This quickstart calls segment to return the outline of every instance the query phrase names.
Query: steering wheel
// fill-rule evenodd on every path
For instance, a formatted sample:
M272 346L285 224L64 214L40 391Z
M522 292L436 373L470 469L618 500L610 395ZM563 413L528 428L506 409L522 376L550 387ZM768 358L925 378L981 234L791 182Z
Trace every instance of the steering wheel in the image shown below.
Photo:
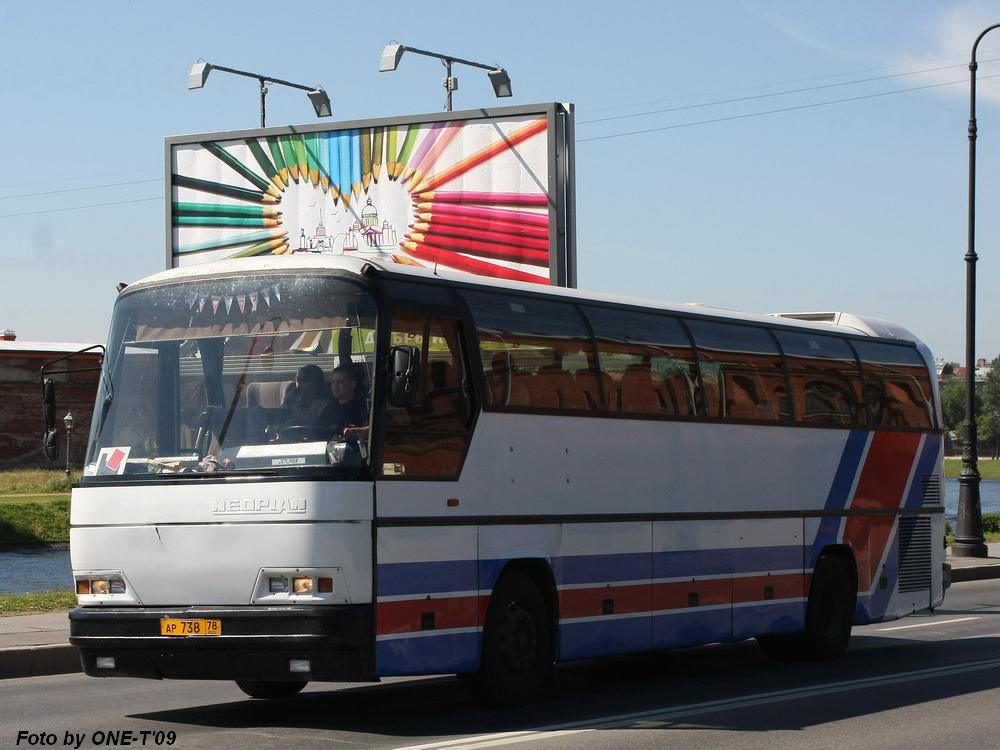
M336 435L334 428L309 425L290 425L281 428L278 434L277 442L309 442L328 441Z

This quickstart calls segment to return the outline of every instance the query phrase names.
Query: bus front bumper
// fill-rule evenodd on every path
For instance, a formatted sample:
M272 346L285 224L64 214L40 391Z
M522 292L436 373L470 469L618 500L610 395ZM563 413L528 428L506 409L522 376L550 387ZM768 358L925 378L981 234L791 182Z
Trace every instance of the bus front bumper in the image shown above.
M365 605L301 606L151 607L79 607L70 611L70 643L80 650L85 673L99 677L122 676L159 679L222 679L266 681L375 681L373 649L373 606ZM218 620L221 624L220 635L162 636L161 621L166 620Z

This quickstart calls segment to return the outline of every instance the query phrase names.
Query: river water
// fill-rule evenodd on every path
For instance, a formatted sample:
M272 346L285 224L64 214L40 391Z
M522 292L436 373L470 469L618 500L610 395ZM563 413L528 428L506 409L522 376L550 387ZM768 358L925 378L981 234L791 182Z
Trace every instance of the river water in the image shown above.
M992 513L1000 513L1000 480L983 480L980 484L980 494L981 510L983 514ZM946 497L945 509L947 518L953 520L957 518L957 512L959 489L958 479L945 479Z
M45 547L0 550L0 593L22 593L73 588L69 550Z
M72 576L68 550L48 548L28 548L0 551L0 593L24 593L72 587ZM1000 513L1000 481L982 481L980 490L982 513ZM953 520L957 517L957 509L959 485L957 479L946 479L946 517Z

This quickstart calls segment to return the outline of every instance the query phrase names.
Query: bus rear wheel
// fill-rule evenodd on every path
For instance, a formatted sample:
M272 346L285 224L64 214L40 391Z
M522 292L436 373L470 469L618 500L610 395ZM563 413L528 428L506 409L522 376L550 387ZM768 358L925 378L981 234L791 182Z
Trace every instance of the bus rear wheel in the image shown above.
M817 564L812 581L806 615L805 648L807 657L822 660L832 660L842 655L847 649L850 640L855 610L855 595L851 572L846 562L838 556L828 554L821 557Z
M263 681L243 680L235 680L236 684L248 697L259 699L278 699L289 698L299 693L306 685L307 681L295 682Z
M480 669L473 679L473 683L481 700L491 705L511 705L527 701L537 693L545 680L551 666L552 654L551 628L546 604L540 591L530 577L519 571L509 571L503 575L493 592L485 621Z
M840 657L846 650L850 640L855 608L855 593L849 568L842 558L830 554L821 556L814 572L807 606L805 631L799 634L785 635L759 636L757 640L763 652L770 658L777 661L818 660L830 660Z

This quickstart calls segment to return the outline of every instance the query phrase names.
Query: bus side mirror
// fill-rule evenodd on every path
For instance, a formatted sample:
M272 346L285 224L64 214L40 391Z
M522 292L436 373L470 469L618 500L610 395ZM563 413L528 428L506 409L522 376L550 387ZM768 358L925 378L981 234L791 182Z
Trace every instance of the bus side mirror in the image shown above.
M55 422L55 400L54 383L51 378L45 378L42 385L43 389L43 418L46 431L52 430L56 427Z
M418 386L419 382L420 356L419 349L413 346L398 346L392 348L390 352L390 384L388 398L390 405L400 407L408 407L416 405L419 400Z
M59 434L57 430L53 429L47 429L44 434L43 438L44 448L44 453L47 459L54 460L59 457Z
M43 389L43 418L45 429L43 436L43 447L46 458L53 460L59 457L59 438L55 422L55 398L54 383L51 378L45 378L42 385Z

